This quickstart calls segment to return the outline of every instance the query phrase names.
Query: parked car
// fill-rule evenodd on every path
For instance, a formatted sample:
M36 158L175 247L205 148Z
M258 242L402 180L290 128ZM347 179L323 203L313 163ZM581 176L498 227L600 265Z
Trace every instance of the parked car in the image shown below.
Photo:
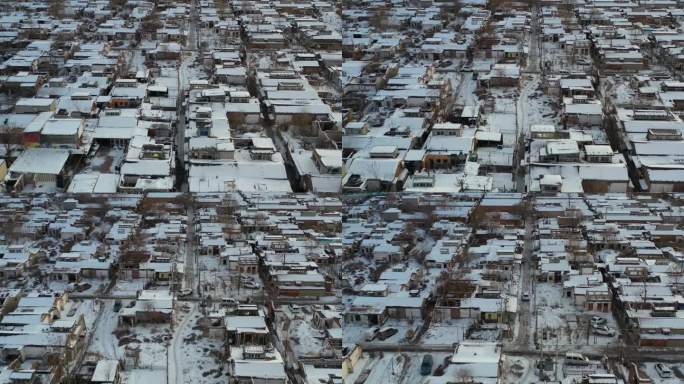
M221 305L228 308L235 308L238 306L239 302L237 299L230 297L225 297L221 299Z
M252 281L244 281L242 282L242 286L243 288L254 289L258 289L260 288L260 284L258 282Z
M122 304L120 300L116 300L114 303L113 310L115 312L119 312L121 309L122 308Z
M522 301L530 301L530 297L531 297L529 292L523 292L522 295Z
M591 323L592 327L595 327L608 324L607 323L607 320L604 318L597 316L593 316L591 319Z
M421 365L420 372L423 376L429 375L432 373L433 363L433 359L432 355L428 354L426 354L423 358Z
M380 328L378 327L373 327L366 331L366 334L365 341L369 342L374 340L377 336L380 330Z
M398 333L398 329L391 327L383 327L378 333L377 338L380 340L385 340L391 337L397 333Z
M593 333L596 335L604 336L608 336L610 337L615 336L616 332L614 329L610 328L605 325L601 325L599 326L593 327Z
M87 283L77 283L75 286L76 291L79 292L83 292L91 288L92 287L91 284Z
M655 366L655 369L658 374L661 378L671 378L673 377L673 373L671 369L665 365L661 363L657 363Z
M191 295L192 295L193 291L191 288L185 288L180 290L178 296L181 297L187 297Z
M590 360L585 356L579 353L571 352L569 352L565 354L565 364L568 365L588 365L590 364Z

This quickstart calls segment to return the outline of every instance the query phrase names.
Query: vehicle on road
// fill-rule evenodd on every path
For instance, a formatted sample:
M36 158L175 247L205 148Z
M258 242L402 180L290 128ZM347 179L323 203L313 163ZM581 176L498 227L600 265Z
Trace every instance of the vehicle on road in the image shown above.
M530 297L531 297L529 292L523 292L522 295L522 301L530 301Z
M429 375L432 373L433 363L433 359L432 355L428 354L425 354L423 358L420 369L420 373L424 376Z
M568 365L588 365L590 364L590 360L585 356L580 353L571 352L567 352L565 355L565 364Z
M122 304L120 300L115 300L113 308L114 312L119 312L121 310L122 306Z

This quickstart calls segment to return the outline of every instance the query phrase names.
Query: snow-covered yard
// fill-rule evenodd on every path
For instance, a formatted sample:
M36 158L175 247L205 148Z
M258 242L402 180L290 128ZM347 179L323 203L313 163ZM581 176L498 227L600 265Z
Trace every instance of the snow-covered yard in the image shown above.
M610 313L585 311L573 304L570 298L564 297L561 285L552 283L538 283L535 287L535 300L537 307L537 342L543 346L545 350L555 350L561 348L566 350L575 348L582 351L600 353L606 349L610 343L616 343L619 333L612 337L595 335L592 331L591 324L591 316L598 316L605 319L608 327L618 331L618 326ZM535 319L531 319L533 325Z
M472 323L472 319L460 319L447 322L433 322L425 333L421 339L421 344L428 345L450 345L461 342L466 338L467 331Z
M188 312L178 311L176 320L177 328L170 346L169 359L174 365L169 367L169 376L175 379L176 384L185 383L190 379L193 383L210 384L226 383L227 379L227 372L224 368L226 359L223 352L223 340L204 336L198 324L201 314L193 304Z
M136 295L138 291L143 289L148 281L145 279L133 279L129 280L117 279L116 283L112 289L111 294L115 296L123 296Z

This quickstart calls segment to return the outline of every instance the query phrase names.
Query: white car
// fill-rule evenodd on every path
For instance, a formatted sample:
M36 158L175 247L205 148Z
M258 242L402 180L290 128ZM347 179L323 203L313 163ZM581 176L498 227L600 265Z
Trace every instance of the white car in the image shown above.
M665 365L661 363L657 363L655 366L655 369L658 374L661 378L671 378L673 377L673 373L671 369Z
M565 363L566 365L577 366L583 366L588 365L590 364L590 360L585 356L579 353L571 352L567 352L565 355Z
M260 288L260 284L258 282L252 281L244 281L242 282L242 286L243 288L252 289L258 289Z
M599 326L593 327L593 332L595 335L606 336L612 337L615 336L616 332L614 329L610 328L605 325L601 325Z
M373 327L366 331L366 334L365 341L369 342L374 340L378 334L380 330L380 328L378 327Z
M602 325L606 325L607 324L607 320L604 318L597 316L593 316L591 319L591 324L594 328Z

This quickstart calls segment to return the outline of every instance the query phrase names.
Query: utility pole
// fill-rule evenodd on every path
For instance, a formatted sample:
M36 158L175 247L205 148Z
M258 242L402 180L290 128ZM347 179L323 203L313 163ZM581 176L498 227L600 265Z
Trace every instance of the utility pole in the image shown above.
M169 341L166 341L165 345L166 347L166 384L169 384Z

